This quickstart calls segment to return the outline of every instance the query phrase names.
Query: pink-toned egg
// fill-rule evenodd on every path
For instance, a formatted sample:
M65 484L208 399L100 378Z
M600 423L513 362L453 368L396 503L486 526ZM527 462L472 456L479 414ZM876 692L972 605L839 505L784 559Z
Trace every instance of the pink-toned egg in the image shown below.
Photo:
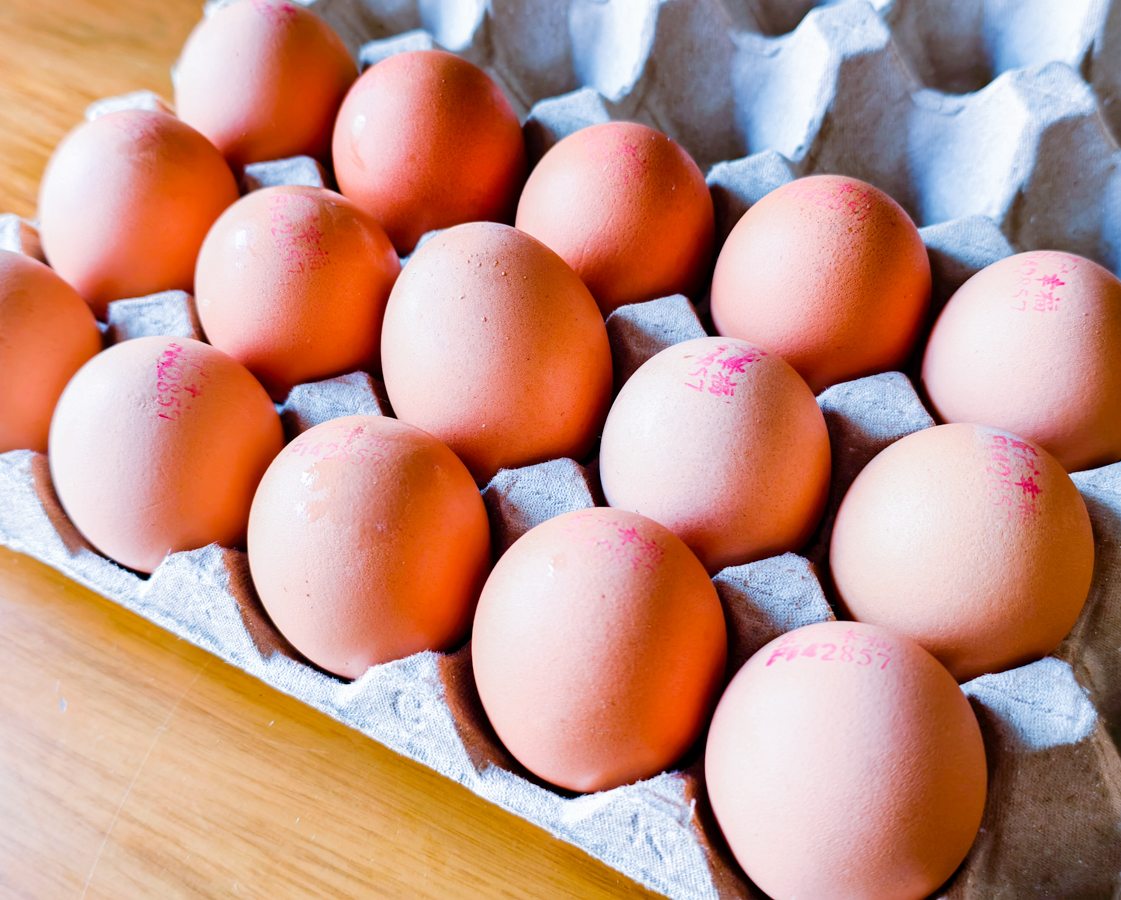
M525 146L518 118L500 88L477 66L452 54L435 50L403 53L381 61L362 74L345 97L336 121L332 149L335 172L341 192L380 222L401 256L411 253L420 237L428 231L473 221L512 222L526 170Z
M206 344L183 338L147 337L122 342L97 355L74 376L59 400L50 428L49 456L52 479L62 505L75 526L100 551L121 564L142 572L152 572L168 553L199 548L213 542L232 547L244 544L252 496L268 465L284 445L280 419L266 392L247 370L229 356Z
M51 417L59 397L73 374L102 348L101 336L90 308L72 288L47 266L23 254L0 250L0 452L16 449L30 449L46 453Z
M588 286L605 316L620 306L680 293L696 298L708 278L714 242L714 206L703 175L688 153L664 134L646 126L629 122L610 122L581 129L551 147L530 174L518 204L516 226L540 240L561 256Z
M287 0L249 0L226 6L202 21L189 36L175 69L175 108L180 118L206 136L234 166L306 154L328 162L334 119L344 96L359 73L341 38L315 13Z
M483 706L500 739L519 762L539 777L564 788L584 792L603 790L652 776L672 765L699 738L724 677L727 639L723 613L714 586L694 554L665 527L631 512L601 508L572 512L546 521L521 537L499 560L484 588L473 623L472 667Z
M66 137L53 154L42 179L39 197L40 233L44 252L52 267L84 297L99 318L104 319L109 301L176 289L192 291L196 257L207 232L222 211L238 198L237 182L222 156L202 135L173 116L158 112L131 110L108 114L79 126Z
M959 681L1025 664L1052 652L1071 630L1086 601L1094 566L1094 543L1089 517L1080 492L1057 461L1039 445L999 430L966 424L937 426L905 436L877 455L857 477L840 505L831 539L830 564L838 600L848 617L895 630L914 639L943 663Z
M911 353L928 309L931 287L929 259L917 228L902 208L884 192L856 179L833 174L799 179L773 191L749 209L732 230L717 259L711 290L711 314L719 334L751 341L786 359L817 393L832 384L900 367Z
M696 553L709 572L801 548L816 528L828 495L831 468L830 441L823 416L808 386L784 360L747 342L711 336L668 347L647 361L625 384L611 408L604 427L599 458L602 485L608 504L643 514L667 526Z
M732 852L752 881L774 900L803 898L923 900L949 878L965 857L980 828L987 788L985 749L971 705L948 672L912 640L873 626L831 621L799 628L766 645L742 667L724 692L714 715L706 744L705 775L712 809Z
M1121 280L1092 261L1064 252L1034 251L1005 258L974 275L955 293L939 317L929 338L923 362L922 385L937 416L947 422L976 422L1004 429L1039 443L1069 471L1093 468L1121 460Z
M380 225L343 196L323 188L288 186L267 188L249 194L227 209L210 230L199 254L195 280L199 319L210 342L245 365L263 384L275 400L281 401L294 385L363 369L376 373L380 370L380 339L385 306L401 263Z
M579 278L557 255L535 239L511 227L493 223L471 223L452 228L432 238L413 255L394 286L385 315L382 338L382 361L385 384L395 415L446 442L483 484L501 468L512 468L562 457L584 459L598 435L611 400L612 362L606 330L596 303Z
M255 586L272 621L296 648L320 667L346 678L357 678L369 667L421 651L452 649L466 634L491 561L490 528L485 506L469 472L448 448L429 435L390 417L354 416L330 420L307 431L286 447L267 470L254 499L249 525L248 557Z

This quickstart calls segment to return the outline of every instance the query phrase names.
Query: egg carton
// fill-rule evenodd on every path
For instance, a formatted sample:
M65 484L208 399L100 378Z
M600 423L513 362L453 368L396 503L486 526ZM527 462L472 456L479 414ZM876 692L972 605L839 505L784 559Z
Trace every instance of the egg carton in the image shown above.
M503 88L521 117L532 162L573 130L610 119L641 120L681 142L706 172L716 207L718 245L751 204L794 177L833 171L868 180L896 198L919 225L934 270L932 316L970 274L1016 251L1048 247L1086 255L1116 272L1121 264L1121 180L1115 136L1121 128L1121 3L1095 0L733 0L300 0L328 20L364 66L405 50L442 47L481 65ZM245 553L213 546L170 556L146 579L96 554L68 521L53 491L46 457L28 450L0 454L0 543L44 560L65 574L584 850L648 887L678 900L762 897L727 853L704 796L702 747L695 747L675 771L605 792L577 797L542 784L507 754L486 722L471 677L470 644L452 654L423 653L375 668L345 683L307 665L270 624L252 588ZM1121 472L1121 463L1073 476L1091 514L1097 555L1090 597L1076 628L1052 657L964 685L985 736L991 786L980 833L961 869L935 895L948 898L1113 897L1121 890ZM831 525L842 496L863 466L892 440L934 424L913 389L908 370L836 385L818 396L832 441L833 477L824 522L802 553L725 569L713 578L729 621L730 671L779 633L834 616L817 576L825 571ZM499 473L484 490L497 555L532 526L562 512L602 504L595 461L559 460ZM704 334L705 306L677 296L621 308L608 318L617 386L658 349ZM288 437L339 414L392 414L382 385L363 372L295 388L280 408ZM106 343L149 334L199 335L191 297L171 293L111 303ZM327 184L331 175L309 159L248 166L242 189L285 183ZM39 254L32 223L0 216L0 247ZM91 109L90 116L124 105L158 108L152 95L132 95Z

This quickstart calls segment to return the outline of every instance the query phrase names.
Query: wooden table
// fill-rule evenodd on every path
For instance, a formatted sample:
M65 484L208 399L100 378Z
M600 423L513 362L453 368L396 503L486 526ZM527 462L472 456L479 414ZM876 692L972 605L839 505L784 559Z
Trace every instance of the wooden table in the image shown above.
M5 898L280 898L402 897L417 898L635 898L654 896L585 854L217 659L76 584L36 561L0 548L0 897ZM168 69L201 11L201 0L0 0L0 210L33 216L38 182L50 152L93 99L147 88L171 99Z

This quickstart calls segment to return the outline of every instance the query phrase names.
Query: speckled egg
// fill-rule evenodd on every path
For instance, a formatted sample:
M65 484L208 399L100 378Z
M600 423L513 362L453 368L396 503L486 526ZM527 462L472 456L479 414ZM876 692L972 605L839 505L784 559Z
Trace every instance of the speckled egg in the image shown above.
M610 122L581 129L553 145L532 171L519 200L515 225L543 242L561 256L587 284L605 316L620 306L683 292L695 300L708 278L714 242L714 207L703 174L686 151L664 134L644 125L628 122Z
M86 299L98 318L105 319L109 301L177 289L192 292L196 258L206 233L223 210L239 198L236 180L222 156L204 136L175 117L159 112L128 110L108 114L79 126L64 139L51 157L40 186L39 205L41 245L51 266Z
M479 483L486 483L500 468L512 468L562 457L581 459L588 454L607 414L612 388L612 361L606 330L594 299L574 272L553 252L533 238L507 225L473 222L446 230L424 244L407 263L390 294L382 333L382 362L386 389L397 417L440 438L463 460Z
M152 572L168 553L199 548L213 542L229 547L243 545L254 491L265 470L284 444L279 415L263 388L243 366L210 345L183 338L145 337L122 342L97 355L79 370L63 392L52 419L49 442L50 471L60 502L74 525L101 552L125 566L143 572Z
M816 393L833 384L901 367L911 353L929 305L931 278L929 260L917 228L899 204L874 186L845 176L823 175L800 179L774 190L749 209L732 230L717 259L711 290L712 320L719 334L754 342L788 361Z
M709 572L801 548L815 530L827 500L831 468L830 443L824 418L808 386L784 360L748 342L714 336L683 342L661 351L641 366L623 387L606 417L598 465L607 503L640 513L666 525L697 554Z
M705 776L713 812L732 852L752 881L774 900L798 900L802 898L922 900L938 888L964 859L981 825L987 787L986 757L980 729L967 699L946 669L910 639L874 626L829 621L797 629L764 646L740 670L724 692L714 715L706 743Z
M658 774L682 756L702 733L724 677L727 639L723 613L713 584L692 552L666 528L632 512L599 508L568 513L549 520L526 533L499 560L485 586L475 615L472 643L473 669L482 704L500 739L517 760L537 776L560 787L583 792L604 790Z
M934 325L923 359L922 384L936 415L945 422L978 422L1005 429L1039 443L1069 471L1093 468L1121 460L1121 282L1108 270L1085 258L1054 251L1033 251L1008 257L975 274L953 296Z
M469 472L447 447L423 431L388 417L351 416L331 420L312 428L290 443L269 467L254 498L249 524L248 553L254 583L271 620L294 646L320 667L346 678L357 678L370 667L424 650L449 650L465 637L491 560L490 527L484 504Z
M288 186L262 189L251 193L226 210L208 234L199 254L196 275L196 298L199 318L209 341L242 363L259 379L275 400L282 401L294 384L331 377L358 369L379 372L382 321L389 294L401 267L395 251L378 223L341 195L323 188Z
M499 87L479 67L450 53L435 50L400 53L371 66L353 85L339 110L333 136L333 162L340 190L380 222L401 256L411 253L420 237L428 231L473 221L512 222L526 171L525 145L518 117Z
M316 13L287 0L246 0L223 7L203 20L189 36L177 64L175 74L175 100L178 117L208 138L233 165L305 155L328 161L335 117L345 94L359 73L341 38Z
M1052 652L1072 628L1086 601L1094 566L1094 543L1089 517L1080 493L1058 462L1039 445L998 429L954 423L927 429L901 438L874 458L855 480L840 505L831 539L830 564L839 603L847 617L892 629L912 638L939 659L959 681L1025 664Z
M102 349L102 339L92 312L76 291L47 266L23 254L0 250L0 453L15 449L30 449L46 453L51 417L58 399L66 385L79 368Z

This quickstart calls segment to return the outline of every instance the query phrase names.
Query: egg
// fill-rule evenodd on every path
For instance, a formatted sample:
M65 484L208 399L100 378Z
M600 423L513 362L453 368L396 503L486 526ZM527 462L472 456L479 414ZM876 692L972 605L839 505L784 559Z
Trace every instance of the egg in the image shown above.
M1049 453L1037 444L993 428L953 423L915 432L890 445L865 467L844 497L835 520L829 560L839 602L847 617L892 629L915 640L942 662L960 682L1029 663L1053 651L1073 627L1086 601L1094 566L1093 535L1085 503L1070 477Z
M253 494L265 470L284 444L279 415L263 388L241 364L207 344L183 338L143 337L119 343L96 356L80 369L63 392L52 419L49 440L50 471L61 505L77 529L101 552L125 566L143 572L153 572L168 553L199 548L213 542L229 547L243 545Z
M633 122L610 122L581 129L555 144L532 170L519 200L515 225L545 243L573 268L592 292L605 316L620 306L680 293L696 298L707 281L713 253L714 231L713 202L703 175L687 152L661 132Z
M980 828L987 790L986 758L982 737L970 704L949 673L912 640L874 626L830 621L798 628L767 644L740 669L719 701L706 742L705 775L711 807L731 850L751 880L774 900L801 898L923 900L945 882L964 859Z
M1011 256L983 269L962 285L942 311L929 338L922 363L922 386L936 415L944 422L981 422L1016 433L1040 444L1069 471L1093 468L1121 460L1121 282L1112 273L1088 259L1055 251L1034 251Z
M249 523L248 558L254 583L270 619L293 645L317 665L344 678L357 678L369 667L425 650L449 650L465 638L491 559L490 528L482 498L469 472L447 447L423 431L388 417L348 416L315 426L290 443L268 468L254 499Z
M69 380L80 367L101 350L102 342L92 311L76 291L47 266L23 254L0 250L0 453L15 449L29 449L46 453L51 417L58 399Z
M668 527L696 553L709 572L801 548L816 528L828 496L831 468L830 441L824 418L808 386L786 362L751 343L712 336L683 342L665 349L643 364L624 385L606 417L598 466L607 503L645 515Z
M493 223L469 223L444 231L424 244L406 264L389 297L382 333L382 361L385 386L396 416L441 439L463 460L477 481L484 484L501 468L513 468L563 457L582 459L589 453L606 416L612 389L612 361L606 330L596 303L580 279L555 253L533 238L509 226Z
M346 93L359 74L346 46L336 33L315 13L287 0L247 0L222 7L197 25L185 44L175 70L175 100L178 117L207 137L234 167L249 163L306 155L328 162L335 116Z
M41 182L39 198L40 232L44 252L51 266L84 297L99 318L105 319L109 301L177 289L191 292L197 255L206 233L222 211L238 198L237 182L221 154L198 132L169 114L139 110L114 112L83 124L70 133L52 154Z
M379 372L382 321L389 294L401 267L395 251L378 223L341 195L323 188L288 186L255 190L228 208L210 230L200 250L195 277L198 317L210 342L246 366L279 402L295 384L331 377L358 369Z
M401 256L411 253L420 237L428 231L479 220L512 222L526 170L525 146L518 118L500 88L479 67L450 53L435 50L400 53L373 65L355 82L341 105L333 134L332 155L340 191L380 222Z
M696 741L706 723L724 676L727 638L722 610L714 586L694 554L666 528L632 512L599 508L566 513L529 530L500 558L484 587L475 616L472 640L472 666L482 705L499 738L514 757L535 775L562 788L583 792L604 790L652 776L675 763Z
M716 262L711 289L711 314L717 333L754 342L787 360L816 393L833 384L901 367L915 346L929 304L931 281L929 258L917 229L905 211L886 193L857 179L835 175L821 175L795 180L767 194L744 214L729 234Z

